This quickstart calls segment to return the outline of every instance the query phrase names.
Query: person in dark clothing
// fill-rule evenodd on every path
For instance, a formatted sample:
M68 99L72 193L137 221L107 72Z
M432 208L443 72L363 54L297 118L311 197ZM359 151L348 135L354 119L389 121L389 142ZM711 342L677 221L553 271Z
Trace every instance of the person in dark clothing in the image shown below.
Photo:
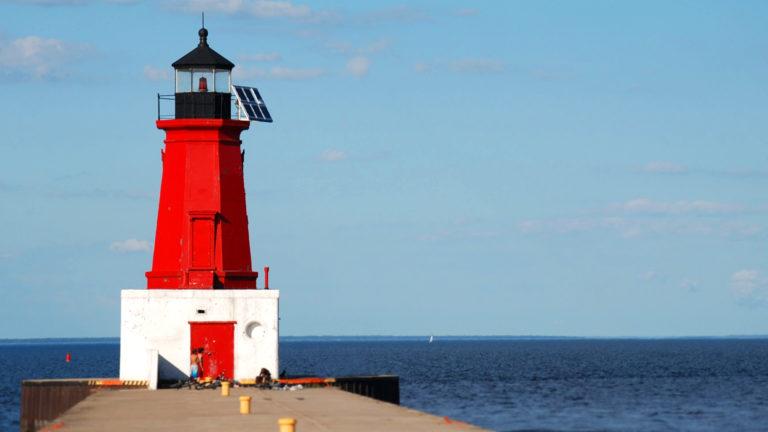
M262 368L259 375L256 378L255 382L257 386L262 387L266 387L272 385L272 379L271 374L268 369Z

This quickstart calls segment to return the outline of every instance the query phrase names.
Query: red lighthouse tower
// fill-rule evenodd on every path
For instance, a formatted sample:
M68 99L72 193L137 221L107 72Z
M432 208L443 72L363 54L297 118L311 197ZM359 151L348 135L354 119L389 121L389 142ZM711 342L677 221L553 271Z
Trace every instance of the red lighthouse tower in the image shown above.
M258 273L252 271L245 197L240 133L249 128L249 121L231 118L232 95L231 74L234 64L212 49L207 42L208 31L203 27L199 32L200 41L198 46L173 64L175 71L175 119L157 120L157 127L166 133L165 148L162 154L162 179L152 268L146 275L148 289L255 289Z
M152 389L159 381L224 377L230 379L253 378L264 368L277 376L279 363L279 289L255 290L258 274L252 270L244 184L241 133L249 128L250 120L272 122L257 88L231 85L231 72L235 65L208 46L208 31L204 28L199 31L199 46L172 64L175 71L175 114L169 118L158 116L157 127L165 132L165 147L162 153L162 177L152 269L146 273L148 289L126 289L121 292L120 378L124 380L148 380ZM193 370L189 362L193 352L198 360ZM166 98L158 95L158 102Z

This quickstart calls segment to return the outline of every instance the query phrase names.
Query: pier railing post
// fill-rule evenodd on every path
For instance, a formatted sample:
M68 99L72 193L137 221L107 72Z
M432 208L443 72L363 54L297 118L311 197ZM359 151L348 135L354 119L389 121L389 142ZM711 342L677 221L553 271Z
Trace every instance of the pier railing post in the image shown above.
M280 418L278 421L279 428L279 432L295 432L295 427L297 423L296 419L290 418Z
M242 396L239 398L240 406L240 413L243 414L249 414L250 412L251 398L250 396Z

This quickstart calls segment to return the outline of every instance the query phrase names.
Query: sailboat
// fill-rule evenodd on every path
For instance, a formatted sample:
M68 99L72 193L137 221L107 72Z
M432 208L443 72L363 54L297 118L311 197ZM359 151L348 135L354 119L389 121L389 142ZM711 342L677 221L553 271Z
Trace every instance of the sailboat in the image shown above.
M435 338L431 335L430 335L428 343L432 343L434 339Z

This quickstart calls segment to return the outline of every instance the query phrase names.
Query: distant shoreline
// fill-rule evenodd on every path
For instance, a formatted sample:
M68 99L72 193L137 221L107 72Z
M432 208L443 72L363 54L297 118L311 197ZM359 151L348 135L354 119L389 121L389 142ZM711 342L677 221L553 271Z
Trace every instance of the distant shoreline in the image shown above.
M502 335L480 336L458 336L452 335L446 336L434 335L435 342L446 341L545 341L550 340L554 341L573 340L725 340L739 340L750 339L755 340L768 339L768 335L738 335L716 336L617 336L613 337L607 336L600 337L596 336L506 336ZM323 336L284 336L280 338L281 342L371 342L379 341L388 342L427 341L431 335L413 336L341 336L325 335ZM73 337L69 338L0 338L0 346L7 345L36 345L89 344L119 344L120 337L104 337L82 338Z

